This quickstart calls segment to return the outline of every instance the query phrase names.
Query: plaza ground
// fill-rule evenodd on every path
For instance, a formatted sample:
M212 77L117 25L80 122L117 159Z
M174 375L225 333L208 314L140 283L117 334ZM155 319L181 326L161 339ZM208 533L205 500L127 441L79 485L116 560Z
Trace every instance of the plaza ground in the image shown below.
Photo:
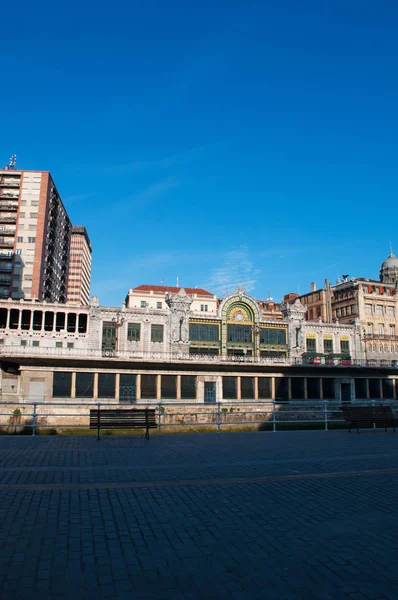
M99 443L92 437L36 436L0 436L0 592L2 600L47 598L188 599L210 598L255 599L396 599L398 595L398 517L397 513L398 434L376 430L350 434L346 431L306 431L188 434L152 436L148 443L140 436L104 436Z

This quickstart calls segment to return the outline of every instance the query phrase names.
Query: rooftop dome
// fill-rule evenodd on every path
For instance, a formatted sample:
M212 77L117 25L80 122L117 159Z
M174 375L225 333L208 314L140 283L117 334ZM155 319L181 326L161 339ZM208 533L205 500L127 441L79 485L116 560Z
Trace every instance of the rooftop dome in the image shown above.
M388 257L383 261L382 265L382 269L385 268L390 268L397 267L398 269L398 258L394 255L392 251L391 251Z

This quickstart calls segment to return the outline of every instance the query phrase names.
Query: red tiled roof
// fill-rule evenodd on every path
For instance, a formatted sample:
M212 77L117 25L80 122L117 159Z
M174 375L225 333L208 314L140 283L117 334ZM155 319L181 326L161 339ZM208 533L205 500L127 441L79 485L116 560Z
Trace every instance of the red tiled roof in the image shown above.
M183 287L174 287L166 286L150 285L144 284L133 288L133 291L144 291L165 292L178 293ZM214 296L209 292L200 288L183 288L188 295L196 294L202 296Z

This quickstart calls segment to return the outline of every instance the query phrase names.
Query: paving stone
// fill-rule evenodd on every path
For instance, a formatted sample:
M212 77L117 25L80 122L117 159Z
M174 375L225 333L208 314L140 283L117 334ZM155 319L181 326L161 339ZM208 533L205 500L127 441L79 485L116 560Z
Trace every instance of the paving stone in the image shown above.
M0 584L3 598L36 600L45 597L70 599L115 598L142 600L256 599L322 599L383 600L397 597L397 532L398 452L394 436L366 430L355 438L344 431L314 432L245 433L178 435L153 437L149 443L139 437L108 436L99 443L89 437L0 436Z

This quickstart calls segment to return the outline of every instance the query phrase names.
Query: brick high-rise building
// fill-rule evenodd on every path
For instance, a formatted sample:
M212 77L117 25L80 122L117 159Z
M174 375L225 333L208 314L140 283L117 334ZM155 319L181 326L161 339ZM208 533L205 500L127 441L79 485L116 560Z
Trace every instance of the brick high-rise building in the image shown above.
M27 299L37 299L65 303L67 298L67 290L71 226L69 218L49 172L6 169L0 171L0 298Z
M81 226L72 226L70 260L67 299L68 303L84 305L88 305L90 297L91 270L92 254L92 247L85 227Z

